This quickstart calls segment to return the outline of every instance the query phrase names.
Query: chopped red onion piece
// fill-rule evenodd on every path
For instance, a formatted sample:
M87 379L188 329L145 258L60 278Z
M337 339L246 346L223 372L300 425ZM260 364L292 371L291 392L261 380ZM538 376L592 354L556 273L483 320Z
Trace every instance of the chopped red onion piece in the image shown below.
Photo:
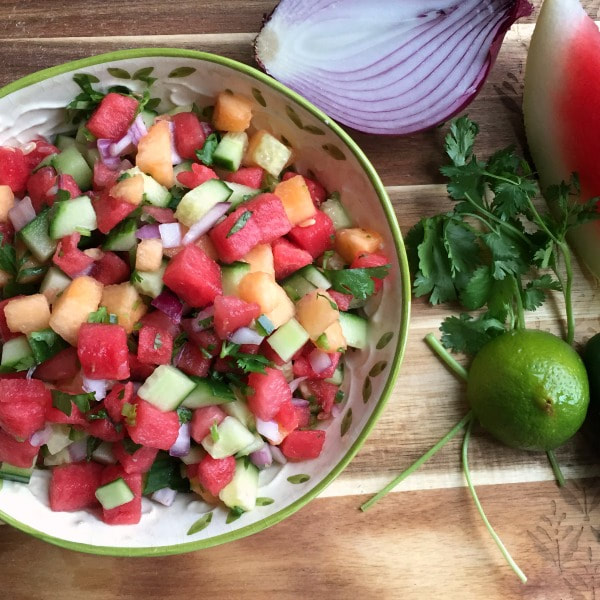
M169 508L173 503L176 497L177 493L176 491L170 488L166 487L155 491L151 496L151 499Z
M35 432L31 435L29 439L29 443L33 446L41 446L47 443L52 436L53 430L51 424L47 424L44 428L40 430Z
M256 428L259 434L266 438L271 444L279 444L283 440L284 436L280 431L278 423L274 421L264 421L257 417L256 420Z
M27 372L26 375L26 379L28 380L32 379L34 373L37 367L37 365L33 365L35 366L30 367Z
M158 224L148 224L139 228L136 233L136 237L141 240L146 239L152 239L161 238Z
M141 138L145 136L148 132L148 129L141 115L138 114L128 130L128 135L135 146L137 146Z
M162 240L164 248L173 248L181 246L182 239L181 238L181 231L179 223L168 223L164 224L160 224L159 227L160 236Z
M87 456L87 437L85 437L75 442L74 442L68 446L68 451L72 462L79 462L84 460Z
M16 232L19 231L35 218L36 214L29 196L25 196L21 201L16 202L14 206L9 211L8 215Z
M127 132L121 139L117 141L112 143L108 148L110 156L115 157L120 157L120 155L130 153L134 148L133 140Z
M182 242L185 245L195 242L200 237L209 231L216 223L230 208L231 204L227 202L222 202L215 205L198 221L194 223L185 235Z
M168 121L169 131L170 129L171 151L171 160L173 165L177 165L185 161L178 153L175 145L174 124L172 121Z
M178 457L186 456L190 450L190 427L189 423L185 423L180 425L178 437L173 446L169 449L169 453L171 456Z
M289 382L289 387L293 394L296 390L297 390L299 385L309 377L306 376L303 376L296 378Z
M273 458L269 444L265 444L262 448L250 454L250 459L253 464L259 468L264 468L268 467L272 464Z
M309 355L308 357L311 367L316 374L320 374L321 373L331 366L331 357L325 352L317 348L315 348Z
M108 385L107 380L103 379L99 380L90 379L84 376L82 386L85 392L89 393L94 392L96 401L102 400L106 397L107 393L107 389Z
M303 408L309 406L310 402L307 400L300 398L292 398L292 404L296 407ZM306 378L307 377L303 378L306 379Z
M112 170L117 170L121 168L121 159L117 156L112 156L110 151L113 141L108 139L101 138L97 140L97 146L100 156L102 163L107 167Z
M165 314L175 323L180 323L183 312L183 305L176 295L168 290L164 290L155 298L151 302L150 304Z
M246 344L259 345L264 340L264 336L262 336L254 330L248 327L241 327L229 336L230 341L236 344Z
M280 448L275 445L270 445L270 449L274 460L282 465L287 463L287 459L284 455L280 449Z
M333 404L332 408L331 409L331 415L333 418L337 418L343 412L343 408L342 404Z
M205 135L205 137L207 137L214 132L213 128L212 128L211 124L205 121L201 121L200 124L203 131Z

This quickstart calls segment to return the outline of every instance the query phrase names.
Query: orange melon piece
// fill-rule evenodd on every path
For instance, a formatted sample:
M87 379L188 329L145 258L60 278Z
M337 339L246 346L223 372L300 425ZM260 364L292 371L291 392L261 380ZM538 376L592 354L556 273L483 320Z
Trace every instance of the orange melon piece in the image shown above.
M136 166L143 172L151 176L161 184L168 188L173 187L175 180L171 154L171 135L167 121L162 120L157 122L151 127L146 135L140 139L138 146L138 151L136 157Z
M302 297L296 304L296 318L309 335L313 341L320 337L332 324L339 320L339 312L334 301L325 290L317 289Z
M0 222L4 223L8 221L8 213L13 207L15 203L14 195L11 188L7 185L0 185Z
M250 266L250 273L257 272L261 272L269 274L271 277L275 278L275 274L273 254L270 244L260 244L256 246L241 259L242 262L247 262Z
M162 241L159 239L145 239L140 241L137 246L135 268L140 271L156 271L162 267L163 249Z
M241 299L247 302L256 302L261 308L261 312L267 316L276 328L281 326L294 316L295 309L293 303L289 298L281 286L278 285L273 277L263 272L256 272L245 275L240 282L238 288L238 294Z
M321 349L327 352L334 352L338 351L343 352L347 347L347 343L342 330L342 329L339 319L329 326L315 342L316 345Z
M26 334L48 328L50 320L50 308L47 298L42 294L35 294L33 295L16 298L8 302L4 309L7 325L11 332Z
M303 177L298 175L281 182L275 187L274 192L282 201L287 217L294 226L305 222L315 215L316 209L312 200L309 190Z
M362 254L375 252L381 247L383 240L380 234L371 230L360 228L339 229L335 235L335 249L348 263L352 263L355 258Z
M118 324L124 327L128 334L132 332L135 324L146 313L147 308L138 292L132 284L126 282L121 284L105 286L102 295L101 304L106 307L108 312L116 315L118 320Z
M102 295L103 284L88 276L82 276L73 280L54 303L49 323L50 327L64 339L72 345L76 345L80 326L87 321L88 315L98 309Z
M142 174L138 174L131 177L128 177L116 183L110 190L110 195L114 198L122 200L136 206L142 203L144 191L144 180Z
M252 117L252 102L240 95L227 92L221 92L218 96L215 105L213 115L213 124L216 129L220 131L235 132L243 132L249 127Z

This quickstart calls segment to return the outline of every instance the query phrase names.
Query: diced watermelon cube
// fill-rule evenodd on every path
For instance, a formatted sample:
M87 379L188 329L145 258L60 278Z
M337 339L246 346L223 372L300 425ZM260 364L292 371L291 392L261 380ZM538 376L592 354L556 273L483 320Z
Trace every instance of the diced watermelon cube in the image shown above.
M100 439L107 442L116 442L125 438L125 433L121 426L116 427L112 420L102 417L104 411L108 412L105 408L104 401L97 404L87 413L85 429L89 435ZM90 415L97 415L99 418L90 418Z
M191 307L202 308L212 303L217 295L222 294L221 279L221 271L219 265L213 260L207 256L205 252L195 245L188 245L169 261L163 279L165 285L173 291Z
M267 367L264 374L252 372L248 377L248 385L255 391L249 395L247 401L248 407L255 416L265 421L272 420L279 411L283 403L291 400L292 394L289 386L282 372L278 369Z
M297 430L290 433L282 442L280 446L281 451L287 459L294 462L304 460L315 459L321 454L326 436L326 432L322 430Z
M259 167L240 167L236 172L228 173L225 177L225 181L247 186L256 189L260 189L261 187L264 174L264 170Z
M113 422L118 423L122 422L123 418L122 411L124 404L132 402L134 391L132 382L128 382L124 384L120 383L115 384L104 400L104 406L109 416Z
M214 357L220 354L222 347L222 340L218 337L213 329L208 329L199 331L195 328L194 323L198 319L183 319L181 323L182 328L189 338L190 342L205 350L204 354Z
M153 448L142 446L130 449L129 444L125 441L120 441L113 444L113 451L114 455L122 466L125 473L145 473L149 471L159 451L157 448Z
M9 220L8 222L0 223L0 233L1 237L0 246L1 247L7 244L12 244L14 239L15 230L12 224Z
M105 190L105 188L110 189L117 181L120 174L118 170L109 169L102 161L97 161L94 163L93 174L93 189L97 191Z
M368 254L363 254L354 259L349 268L367 268L378 267L391 264L390 263L389 259L384 255L380 253L372 253ZM372 277L376 294L383 286L383 279Z
M300 429L308 426L310 422L311 416L310 407L307 403L306 405L294 405L295 410L298 423L297 427Z
M243 205L246 209L252 211L252 220L257 224L261 234L260 243L269 244L278 238L286 234L291 230L292 226L288 218L283 205L279 197L271 193L264 193L256 196Z
M320 418L328 418L331 413L331 410L335 402L336 395L339 389L339 386L326 382L321 379L310 379L305 382L311 395L315 397L322 410L322 414L319 415Z
M241 327L248 326L252 321L260 316L261 312L260 306L256 303L249 303L234 296L217 296L214 301L214 327L217 334L221 339L225 339L232 333Z
M45 423L46 413L52 402L50 391L45 387L44 383L38 380L0 379L0 426L9 434L22 440L27 439L35 432L43 428Z
M30 170L28 166L26 157L20 149L5 147L0 147L0 185L8 185L15 194L20 196L25 191Z
M82 195L82 193L74 178L68 174L61 174L57 176L57 182L58 190L62 190L68 192L71 198L76 198ZM55 196L52 199L54 202Z
M134 424L127 423L127 430L131 438L135 443L159 449L167 450L176 442L179 432L179 417L175 411L170 411L164 412L153 405L137 397L133 404L136 408L135 420Z
M327 196L327 192L325 188L318 182L310 178L303 176L303 178L309 191L314 204L317 207L326 200ZM298 174L291 171L287 171L282 177L282 181L285 181L297 175Z
M104 253L102 257L95 262L90 273L91 276L104 285L112 285L122 283L126 281L130 278L130 268L128 264L115 253L109 251Z
M55 154L59 152L58 148L43 138L39 138L32 140L35 144L35 148L30 152L25 155L29 171L35 169L44 158L52 154Z
M177 176L177 180L186 187L192 189L211 179L218 179L218 177L214 170L204 165L198 163L194 163L191 165L192 171L182 171Z
M195 113L189 112L184 112L173 115L171 119L174 125L174 143L178 154L185 159L196 159L196 150L201 149L204 144L206 137L205 131Z
M220 259L225 263L232 263L242 258L253 248L261 242L262 234L260 229L253 215L239 228L240 223L248 211L246 203L238 208L224 220L213 227L209 232L209 236L214 245ZM235 226L237 231L231 233Z
M145 314L140 320L141 326L149 326L167 331L174 339L178 334L180 329L178 324L173 321L167 314L159 310L154 310Z
M282 403L279 410L273 420L278 423L280 430L286 435L288 434L297 428L299 424L299 419L294 405L291 400Z
M140 362L149 364L162 365L170 363L173 349L173 339L170 333L163 329L158 328L151 326L145 325L139 330L138 349L138 358Z
M0 462L6 462L17 467L26 468L30 468L39 451L39 447L33 446L27 441L20 442L0 428Z
M337 305L340 311L348 311L353 298L352 294L347 294L335 291L330 289L328 292L332 299Z
M103 233L107 234L119 223L135 210L136 206L124 200L115 198L110 195L107 188L99 197L92 200L93 207L96 213L98 229Z
M88 130L97 138L116 140L124 136L135 116L139 103L135 98L111 92L104 97L88 121L87 126Z
M69 276L73 278L87 271L92 265L94 261L91 257L85 254L78 248L78 244L81 237L80 233L76 232L61 239L58 243L53 259L54 264Z
M128 353L128 359L130 370L130 380L138 382L143 381L151 375L155 368L153 365L149 365L142 363L138 360L137 355L133 353Z
M102 509L103 516L102 517L104 522L111 525L115 525L138 524L141 518L141 504L143 484L143 477L141 473L128 473L119 465L109 465L103 468L101 476L101 485L105 485L120 478L122 478L134 494L134 499L127 503L112 509Z
M82 462L53 467L49 487L49 500L51 511L75 511L93 507L99 505L94 493L100 485L103 470L103 466L94 462Z
M31 174L27 181L27 193L32 201L32 205L36 213L40 211L44 205L52 206L54 201L55 193L52 193L52 188L56 185L57 179L57 175L55 169L50 166L46 166Z
M71 379L78 373L80 367L76 348L69 346L49 359L38 365L33 374L33 377L42 381L50 381L52 382Z
M272 243L272 248L274 264L275 274L276 279L279 280L284 278L301 268L310 264L313 262L313 257L307 251L300 248L284 238L279 238Z
M62 411L52 406L48 410L46 416L46 421L51 423L75 425L79 426L83 428L87 428L88 422L84 415L75 404L71 401L71 411L70 415L67 415Z
M313 369L310 363L309 358L310 353L315 350L313 345L307 344L303 350L302 354L293 361L293 372L295 377L300 377L305 376L314 379L326 379L332 377L339 362L341 355L339 352L328 353L331 360L331 365L326 369L319 373L316 373Z
M234 456L216 459L207 454L200 462L197 467L197 476L200 484L212 494L217 497L219 493L232 479L235 471L236 463Z
M194 410L190 424L190 432L192 439L199 443L210 433L211 426L214 424L220 424L225 418L227 416L225 412L217 406L207 406L205 407L201 407Z
M115 379L120 380L127 379L130 375L128 358L127 335L126 330L121 326L116 324L94 323L83 323L79 331L77 346L78 356L85 376L94 379Z
M175 365L178 369L189 375L201 377L206 377L209 373L212 359L205 355L200 348L190 342L186 342L176 358Z
M315 222L311 225L305 227L297 226L292 229L289 233L289 238L301 248L307 251L315 259L333 246L333 237L335 233L335 229L332 220L328 215L318 209L312 218Z

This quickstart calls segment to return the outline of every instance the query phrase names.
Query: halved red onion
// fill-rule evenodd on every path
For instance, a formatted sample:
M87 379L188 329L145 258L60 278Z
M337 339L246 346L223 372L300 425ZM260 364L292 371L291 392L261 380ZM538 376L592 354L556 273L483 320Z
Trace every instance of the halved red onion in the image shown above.
M231 204L227 202L221 202L223 203L218 203L209 210L200 220L193 224L183 238L182 243L185 245L195 242L200 237L209 231L216 223L230 208Z
M165 506L170 507L173 503L176 497L177 493L176 491L168 487L157 490L151 495L151 499Z
M169 450L169 453L171 456L178 457L184 456L188 454L190 450L190 427L189 423L184 423L180 425L178 437L174 444L173 444Z
M205 330L211 327L213 323L207 324L202 323L214 315L214 305L210 305L210 306L198 312L197 316L192 320L192 330L197 333Z
M431 1L347 0L336 2L321 0L281 0L255 40L255 59L265 71L307 98L341 123L367 133L402 135L430 128L449 119L470 103L483 84L495 60L506 32L517 19L530 14L533 7L525 0L443 0Z
M112 143L109 147L109 154L114 157L119 157L123 154L127 154L134 150L135 146L131 137L127 132L121 139L117 141Z
M331 357L325 352L317 348L311 351L308 357L309 362L314 372L318 374L322 373L324 371L331 366Z
M269 444L264 444L263 447L256 451L249 454L249 456L252 463L259 468L264 468L268 467L272 464L273 458Z
M282 452L278 446L274 445L270 445L270 449L274 460L282 465L287 463L287 459Z
M299 385L309 377L306 376L303 376L296 378L289 382L289 387L293 394L296 390L297 390Z
M173 165L177 165L185 161L178 153L175 144L174 127L174 123L171 121L167 121L169 128L170 132L171 148L171 160Z
M159 232L164 248L174 248L182 245L182 240L181 231L179 223L168 223L159 225Z
M112 170L117 170L121 168L121 159L117 156L113 156L110 149L113 143L113 140L100 138L96 142L102 163L107 167Z
M180 323L183 312L183 305L177 296L168 290L165 289L155 298L151 302L150 304L165 314L175 323Z
M146 239L155 239L161 237L159 227L157 224L148 224L139 228L136 233L136 237L141 240Z
M279 444L283 440L284 436L280 431L278 423L274 421L264 421L257 417L256 420L256 429L260 435L264 437L272 444Z
M130 138L135 146L137 146L140 139L148 133L148 129L142 117L138 114L128 130L127 134Z
M241 327L229 336L230 341L236 344L247 344L258 345L264 340L264 336L262 336L254 330L248 327Z
M47 424L44 428L40 430L35 432L31 435L29 439L29 443L33 446L41 446L47 443L50 439L52 435L53 431L51 424Z
M19 231L36 217L36 214L29 196L25 196L22 200L15 202L15 205L8 211L8 216L16 232Z
M108 384L107 380L103 379L99 380L91 379L83 376L82 380L83 380L82 386L85 392L91 393L91 392L95 393L95 397L96 401L102 400L106 397L107 393Z
M79 462L84 460L87 456L87 437L85 437L71 444L67 447L72 462Z

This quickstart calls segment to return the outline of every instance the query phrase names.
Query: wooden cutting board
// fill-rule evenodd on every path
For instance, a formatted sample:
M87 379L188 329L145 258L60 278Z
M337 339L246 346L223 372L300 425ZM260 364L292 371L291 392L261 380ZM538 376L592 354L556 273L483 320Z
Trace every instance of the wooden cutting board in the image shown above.
M448 311L414 300L407 352L401 374L386 410L366 444L345 472L317 499L284 522L250 538L188 555L148 559L129 559L88 556L50 546L8 527L0 528L0 583L3 597L11 600L147 598L213 597L220 598L332 598L425 599L431 598L575 600L600 598L600 471L597 454L582 434L556 454L569 480L565 489L556 488L545 455L517 452L501 446L477 431L470 452L473 477L486 512L512 554L530 578L524 587L506 566L479 518L460 473L458 439L366 514L359 512L359 505L424 452L465 414L464 386L442 366L423 343L423 336L436 329ZM0 86L38 69L98 53L130 47L165 46L205 49L252 64L251 43L264 17L277 3L264 0L194 1L132 0L128 2L68 0L0 0ZM450 207L438 168L443 162L443 128L404 138L391 139L352 134L380 172L394 205L404 233L419 219ZM481 125L480 154L487 154L508 144L525 145L521 108L524 64L536 14L510 30L488 82L466 112ZM574 293L578 342L584 341L600 329L600 293L597 285L578 268ZM562 308L558 302L529 317L529 324L561 332L556 320ZM599 0L587 0L584 4L592 17L598 19Z

